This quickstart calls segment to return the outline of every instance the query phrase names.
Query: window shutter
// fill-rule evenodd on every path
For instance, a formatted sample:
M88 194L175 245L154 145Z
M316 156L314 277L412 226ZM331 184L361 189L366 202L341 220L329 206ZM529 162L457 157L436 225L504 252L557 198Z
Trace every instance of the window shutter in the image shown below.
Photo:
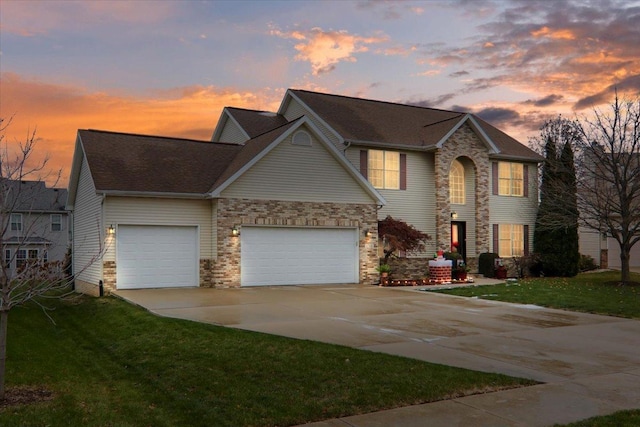
M529 225L524 225L523 228L523 233L524 255L527 256L529 255Z
M493 228L493 252L497 254L499 254L499 225L494 223Z
M406 190L407 186L407 161L406 154L400 154L400 190Z
M498 195L499 191L498 190L499 182L498 163L496 162L492 162L492 191L494 195Z
M360 153L360 171L364 178L368 180L368 151L366 150L361 150Z
M523 195L524 197L528 197L528 188L529 178L528 169L528 165L524 164L526 165L523 165Z

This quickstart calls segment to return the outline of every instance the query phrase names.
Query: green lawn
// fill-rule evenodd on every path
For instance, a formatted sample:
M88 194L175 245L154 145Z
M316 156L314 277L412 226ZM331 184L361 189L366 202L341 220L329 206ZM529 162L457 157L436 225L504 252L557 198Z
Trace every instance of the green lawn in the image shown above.
M631 410L627 411L621 411L611 415L591 418L586 420L566 425L565 427L636 427L640 426L640 410Z
M47 302L56 308L51 314L57 325L52 324L37 306L32 305L12 310L9 319L7 386L45 386L55 394L52 400L32 405L8 407L0 410L0 426L212 426L282 426L438 400L466 394L524 385L531 385L532 381L430 364L410 359L307 341L296 340L179 320L159 317L114 298L93 299L82 297L72 303L56 301Z
M600 273L585 273L572 278L530 278L504 284L458 288L436 291L449 294L518 303L531 304L561 309L632 318L640 318L640 286L622 286L609 283L619 281L620 276L619 272L602 272ZM640 274L632 274L632 280L640 283Z

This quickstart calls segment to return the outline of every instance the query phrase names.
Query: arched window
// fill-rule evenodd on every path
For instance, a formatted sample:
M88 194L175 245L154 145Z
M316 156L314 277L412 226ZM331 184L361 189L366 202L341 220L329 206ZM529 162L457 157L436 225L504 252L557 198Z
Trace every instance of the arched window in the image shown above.
M450 203L455 204L465 204L465 188L464 167L460 161L454 160L451 166L449 179L450 195Z
M296 145L307 146L311 146L312 144L311 136L306 132L304 131L297 131L293 136L292 140L292 144Z

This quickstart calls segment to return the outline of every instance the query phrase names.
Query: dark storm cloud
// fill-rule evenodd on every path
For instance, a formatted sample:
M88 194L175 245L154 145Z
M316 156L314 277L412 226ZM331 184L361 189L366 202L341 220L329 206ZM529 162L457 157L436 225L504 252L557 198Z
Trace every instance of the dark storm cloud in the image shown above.
M538 107L542 107L549 106L555 104L563 99L563 96L558 94L552 94L545 97L538 99L524 101L523 104L528 105L532 105Z
M449 74L449 78L450 77L456 78L464 76L471 74L470 73L464 70L460 70L462 71L459 71Z
M442 104L450 100L457 95L454 93L449 93L434 98L424 99L418 99L414 98L409 100L403 101L401 102L411 105L423 107L434 108L438 107L442 108Z

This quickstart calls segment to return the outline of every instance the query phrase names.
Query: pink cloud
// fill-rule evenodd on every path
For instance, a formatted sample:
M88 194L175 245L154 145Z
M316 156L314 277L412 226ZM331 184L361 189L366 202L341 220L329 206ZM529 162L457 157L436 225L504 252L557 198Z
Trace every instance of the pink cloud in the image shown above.
M283 32L277 29L272 29L270 34L285 38L293 39L300 42L293 47L299 52L294 59L310 62L314 76L332 71L339 62L356 62L355 54L369 51L369 45L384 43L389 39L385 36L362 37L350 34L346 31L325 31L317 27L307 31L298 31Z

